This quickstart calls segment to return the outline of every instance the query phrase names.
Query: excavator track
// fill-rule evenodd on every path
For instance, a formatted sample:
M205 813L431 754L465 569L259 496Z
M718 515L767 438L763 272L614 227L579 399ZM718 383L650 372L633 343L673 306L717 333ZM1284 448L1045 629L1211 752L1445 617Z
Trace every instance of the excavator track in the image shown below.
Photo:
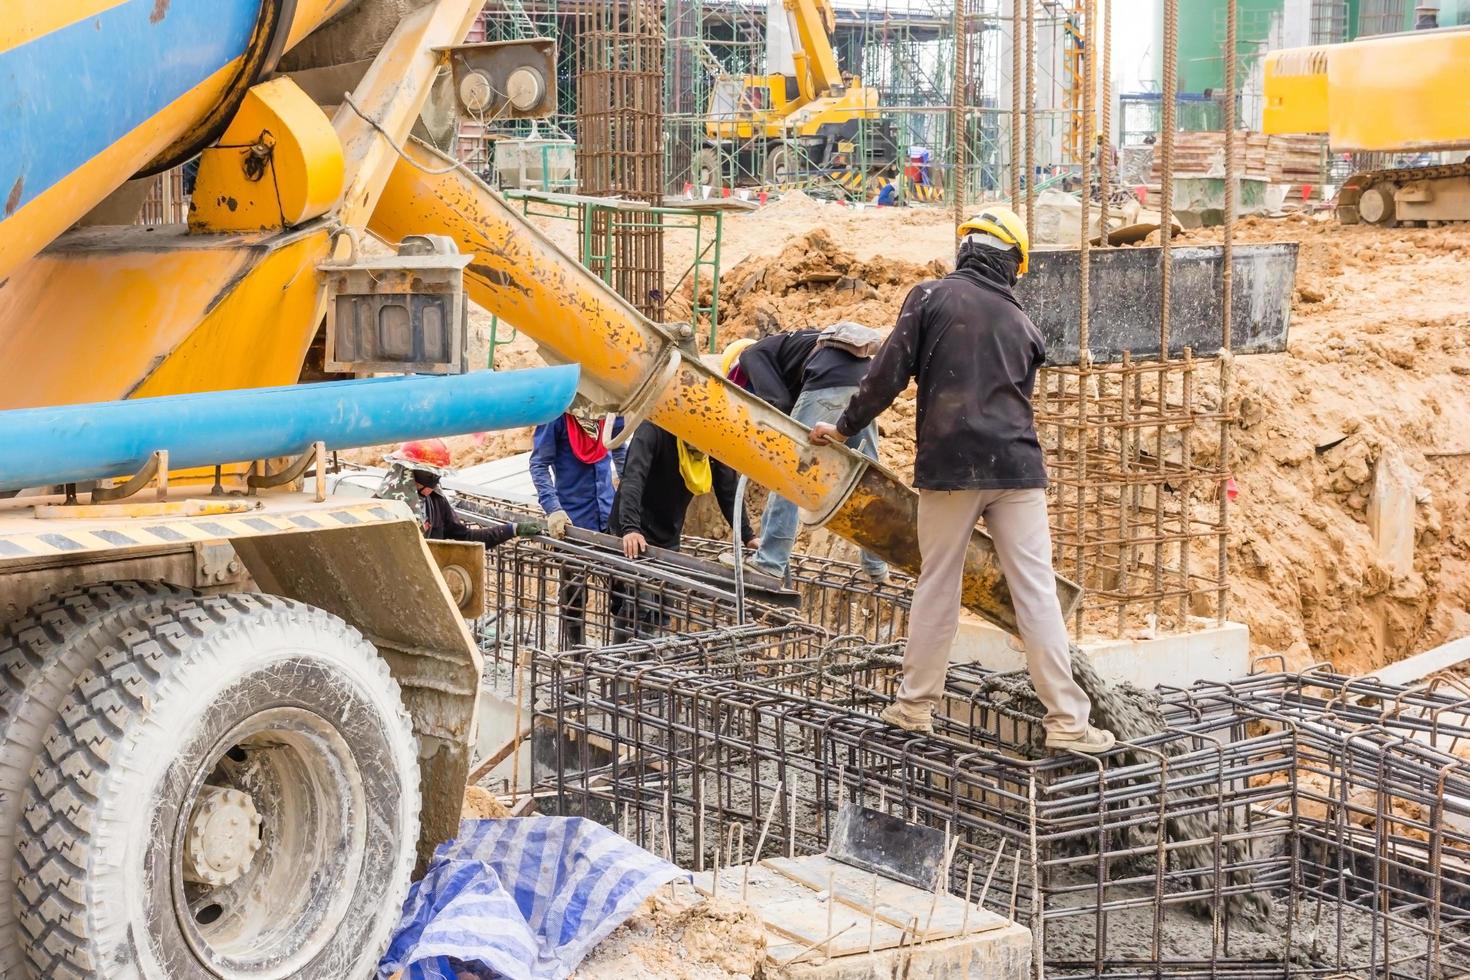
M1354 173L1340 188L1336 212L1341 224L1369 223L1390 227L1406 224L1423 224L1431 221L1443 223L1470 221L1470 212L1464 205L1470 202L1470 159L1460 163L1406 168L1390 168ZM1462 205L1437 215L1432 208L1415 207L1411 215L1400 215L1394 196L1397 191L1421 181L1425 184L1432 202L1448 197L1450 205Z

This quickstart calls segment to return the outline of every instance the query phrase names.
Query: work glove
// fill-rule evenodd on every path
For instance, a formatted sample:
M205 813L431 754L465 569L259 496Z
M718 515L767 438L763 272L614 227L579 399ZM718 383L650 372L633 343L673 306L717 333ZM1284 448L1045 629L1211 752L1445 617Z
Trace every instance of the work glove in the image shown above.
M567 529L571 526L572 522L564 510L557 510L548 515L547 524L550 534L557 539L561 539L565 537Z
M515 529L515 536L520 537L533 537L545 533L545 529L540 523L532 521L516 522Z

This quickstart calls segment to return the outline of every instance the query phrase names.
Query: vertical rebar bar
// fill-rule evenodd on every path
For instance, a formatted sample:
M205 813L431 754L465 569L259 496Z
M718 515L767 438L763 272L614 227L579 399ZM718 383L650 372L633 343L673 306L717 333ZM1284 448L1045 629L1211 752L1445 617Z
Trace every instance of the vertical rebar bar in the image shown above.
M1025 151L1025 220L1029 233L1035 226L1034 216L1035 200L1035 130L1033 114L1036 96L1035 59L1035 0L1024 0L1026 5L1025 20L1025 97L1024 101Z
M1160 333L1159 356L1161 362L1169 362L1170 320L1172 304L1172 257L1171 252L1173 212L1172 202L1177 90L1178 26L1178 0L1164 0L1162 68L1163 80L1160 145L1161 149L1160 210ZM1154 490L1154 616L1156 625L1162 614L1161 597L1165 557L1163 514L1163 478L1167 465L1165 455L1163 418L1167 409L1167 387L1161 374L1158 385L1157 405L1160 418L1156 428L1155 450L1156 464L1160 479Z
M1221 313L1221 355L1219 449L1220 471L1224 476L1218 488L1218 529L1216 621L1223 624L1228 614L1229 580L1228 533L1230 517L1228 488L1233 420L1229 418L1230 377L1233 318L1233 263L1234 229L1237 194L1234 145L1238 14L1238 0L1227 0L1226 20L1224 127L1226 131L1224 221L1222 240Z
M1074 490L1075 576L1079 583L1087 582L1088 460L1091 436L1089 421L1090 367L1090 255L1092 203L1091 191L1093 130L1093 97L1095 89L1095 62L1093 40L1096 0L1084 0L1081 16L1083 22L1081 30L1084 39L1081 107L1083 152L1081 156L1081 225L1079 234L1078 315L1078 369L1076 375L1076 482ZM1077 638L1081 639L1087 604L1085 596L1075 607L1073 630Z
M1113 100L1111 52L1112 30L1112 8L1114 0L1101 0L1103 7L1102 19L1103 29L1101 52L1102 94L1102 107L1100 131L1103 141L1102 152L1098 154L1099 181L1102 215L1100 223L1101 246L1110 246L1109 212L1113 177L1112 164L1114 145L1112 130L1112 104Z
M967 55L967 23L965 15L965 0L954 0L952 20L954 63L951 111L952 153L951 192L953 221L957 227L964 219L966 148L966 77Z
M1022 105L1023 82L1025 54L1023 48L1023 12L1025 0L1013 0L1011 24L1011 104L1010 179L1010 207L1019 214L1023 210L1022 185L1022 126L1023 122Z

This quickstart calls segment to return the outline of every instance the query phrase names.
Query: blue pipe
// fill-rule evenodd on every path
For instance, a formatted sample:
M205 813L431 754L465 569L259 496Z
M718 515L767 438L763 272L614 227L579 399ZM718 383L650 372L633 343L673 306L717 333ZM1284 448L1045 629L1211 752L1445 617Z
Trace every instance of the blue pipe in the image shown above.
M566 409L577 390L578 365L505 372L482 371L451 377L408 376L192 394L0 412L0 490L13 490L126 476L141 470L155 450L168 450L171 470L301 454L318 440L335 449L381 445L413 439L519 427L550 421Z

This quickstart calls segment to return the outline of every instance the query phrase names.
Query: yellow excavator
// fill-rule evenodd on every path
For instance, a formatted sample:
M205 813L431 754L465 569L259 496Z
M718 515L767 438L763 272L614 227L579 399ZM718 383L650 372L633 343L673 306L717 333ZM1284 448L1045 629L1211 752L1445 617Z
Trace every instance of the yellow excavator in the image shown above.
M395 925L412 873L456 830L475 734L482 655L468 627L485 567L482 546L424 541L415 500L336 498L325 489L329 451L549 420L573 399L659 425L802 506L809 520L916 572L915 495L890 472L843 447L809 445L805 428L707 369L687 333L649 322L456 161L412 137L428 110L448 104L473 115L537 117L554 107L555 54L548 42L462 44L481 0L88 0L7 5L0 29L0 585L0 961L0 977L287 978L323 980L370 975ZM467 371L466 297L538 339L550 367L521 372ZM1014 631L1014 610L988 538L976 530L967 557L964 597L970 609ZM187 224L137 224L148 176L183 164L195 174ZM1080 590L1062 579L1058 594L1069 611ZM303 384L321 374L368 378Z
M881 114L878 89L864 85L859 76L841 73L831 39L836 19L830 0L783 0L793 39L793 73L719 77L712 88L703 144L693 158L693 180L699 186L719 188L731 185L779 185L797 180L837 173L877 174L897 166L898 150L893 120Z
M1352 174L1338 190L1337 216L1343 224L1369 223L1387 227L1409 223L1470 221L1470 160L1433 160L1437 156L1470 150L1470 116L1464 94L1470 90L1470 27L1432 28L1360 39L1351 42L1270 52L1265 59L1263 128L1266 133L1325 133L1332 151L1420 156L1412 165L1365 170Z

